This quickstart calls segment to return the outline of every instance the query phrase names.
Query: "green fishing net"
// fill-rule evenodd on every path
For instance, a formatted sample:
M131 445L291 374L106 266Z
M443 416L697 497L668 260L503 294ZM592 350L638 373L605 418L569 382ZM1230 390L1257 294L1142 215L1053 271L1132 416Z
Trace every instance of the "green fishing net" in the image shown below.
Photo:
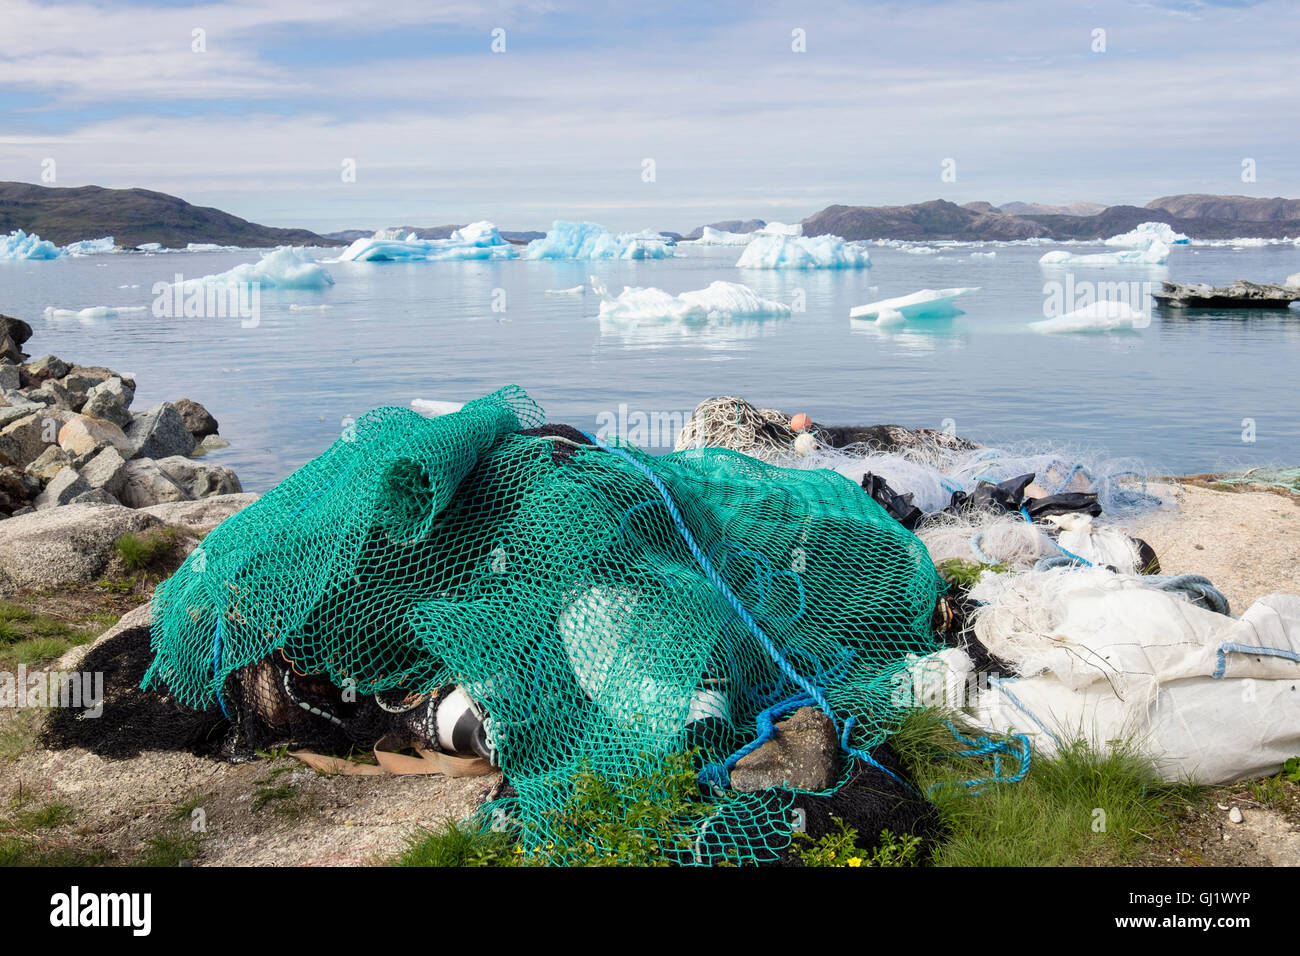
M390 406L359 418L328 450L213 531L154 597L152 636L155 657L144 684L164 687L189 707L219 704L229 676L279 650L296 670L361 694L460 685L482 709L496 762L516 791L505 808L525 848L547 845L576 773L646 777L669 756L694 748L700 763L715 770L756 735L757 715L814 690L854 749L878 743L901 713L896 693L908 653L928 654L939 580L923 546L855 484L834 472L785 470L725 449L698 449L654 458L634 448L518 434L543 424L544 413L520 388L508 387L435 419ZM719 809L683 862L755 861L789 842L788 801L729 791L724 773L709 798Z

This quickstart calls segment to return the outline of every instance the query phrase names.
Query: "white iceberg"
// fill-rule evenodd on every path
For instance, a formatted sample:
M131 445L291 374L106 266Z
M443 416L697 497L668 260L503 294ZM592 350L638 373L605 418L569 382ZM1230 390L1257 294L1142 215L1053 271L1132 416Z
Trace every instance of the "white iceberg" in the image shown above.
M63 253L54 243L41 239L38 235L26 233L18 228L7 235L0 235L0 260L52 260L60 257Z
M980 287L957 287L937 290L925 289L903 296L878 301L854 308L850 312L850 318L858 320L872 320L880 324L897 324L911 319L948 317L962 312L951 303L956 298L978 291Z
M206 252L215 252L238 251L241 247L230 245L225 245L213 243L196 243L192 242L187 244L185 251L193 253Z
M1284 283L1285 286L1293 288L1300 288L1300 273L1295 273L1287 278Z
M64 254L77 257L118 252L113 236L108 236L104 238L83 240L69 244L63 247Z
M836 236L824 235L815 237L762 235L747 246L736 265L741 268L786 269L819 269L864 268L870 266L870 257L866 249Z
M974 252L970 253L970 259L995 259L997 254L996 251L991 251L987 252Z
M1117 300L1102 300L1060 316L1031 323L1029 327L1040 333L1054 334L1059 333L1090 333L1134 330L1146 327L1151 322L1148 314L1131 306L1125 302Z
M206 285L255 285L267 289L322 289L334 285L333 277L317 262L300 247L284 247L265 254L257 263L243 263L226 272L206 276L196 279L182 281L181 285L186 289Z
M768 222L757 232L761 235L768 235L796 237L803 235L803 227L802 223L788 224L778 222Z
M1106 239L1104 245L1144 249L1155 243L1161 243L1165 245L1186 244L1190 242L1189 237L1174 230L1166 223L1152 221L1142 223L1129 232Z
M1054 250L1043 255L1038 262L1042 265L1106 267L1132 265L1162 265L1167 263L1170 253L1170 246L1160 241L1154 241L1144 248L1109 253L1077 254L1061 250Z
M705 226L699 239L687 241L697 245L720 246L746 246L761 234L757 232L745 233L734 233Z
M554 295L584 295L586 292L586 287L580 284L574 287L563 289L546 289L544 293Z
M329 304L309 304L307 305L295 303L291 303L288 309L292 312L319 311L325 311L333 309L333 306Z
M137 313L147 311L145 306L121 306L117 307L101 306L96 306L77 310L46 307L43 315L48 319L66 319L71 318L83 321L90 321L107 318L112 318L125 313Z
M164 251L161 243L157 242L139 244L136 248L140 251L151 253L156 253Z
M419 238L412 232L401 238L392 230L379 230L371 237L363 237L353 242L335 261L448 261L516 258L518 254L513 246L502 237L494 224L485 220L465 226L453 232L449 238L428 240Z
M636 260L670 258L673 254L665 237L649 233L614 235L598 224L587 222L577 223L557 220L545 237L529 243L523 254L524 259L577 259L581 260L610 259Z
M613 298L596 278L592 276L591 287L602 299L599 316L602 321L645 321L702 322L733 319L778 317L791 315L790 305L763 298L746 285L716 280L706 288L674 295L657 288L626 287L619 296Z

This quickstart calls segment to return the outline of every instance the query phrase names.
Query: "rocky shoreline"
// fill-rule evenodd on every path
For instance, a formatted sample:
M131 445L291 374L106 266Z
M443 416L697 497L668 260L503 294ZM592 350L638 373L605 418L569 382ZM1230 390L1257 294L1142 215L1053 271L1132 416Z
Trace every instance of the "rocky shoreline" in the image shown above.
M72 363L50 354L31 359L21 348L33 335L30 324L0 313L0 591L87 583L102 571L119 536L163 524L204 532L257 497L245 493L233 469L198 460L209 451L228 445L218 434L218 422L201 404L186 397L132 412L136 381L110 368Z

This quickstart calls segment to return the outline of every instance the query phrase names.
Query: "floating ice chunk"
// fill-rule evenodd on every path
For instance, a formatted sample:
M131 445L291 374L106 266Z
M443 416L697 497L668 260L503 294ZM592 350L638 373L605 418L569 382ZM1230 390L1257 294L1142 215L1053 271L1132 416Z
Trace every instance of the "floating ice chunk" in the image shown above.
M870 258L866 249L836 236L826 235L814 237L765 235L757 238L747 246L737 263L737 267L775 269L862 268L870 266Z
M715 280L707 288L673 295L661 289L626 287L618 297L610 296L594 276L591 281L592 287L602 298L599 316L601 320L638 321L645 320L687 322L701 322L739 318L754 318L788 316L792 310L789 305L764 298L745 285Z
M334 307L329 304L322 304L306 305L295 303L290 303L289 308L290 312L323 311L330 310Z
M614 235L598 224L587 222L577 223L557 220L545 237L529 243L522 256L527 259L622 259L629 260L670 258L673 254L665 237L648 233Z
M937 290L925 289L903 296L878 301L854 308L850 312L850 319L873 320L880 324L898 324L909 319L947 317L962 312L952 304L952 299L978 291L980 287L957 287Z
M194 253L203 252L215 252L238 251L240 247L232 245L225 245L213 243L196 243L192 242L187 244L185 251Z
M1031 323L1029 327L1040 333L1087 333L1134 330L1146 327L1150 321L1148 314L1122 301L1102 300L1060 316Z
M1171 248L1163 242L1155 241L1145 248L1108 253L1082 254L1071 253L1063 250L1055 250L1047 253L1039 259L1041 265L1061 265L1103 267L1131 265L1162 265L1167 263Z
M1106 239L1104 245L1134 248L1146 248L1155 243L1161 243L1165 245L1186 244L1190 242L1189 237L1174 230L1168 224L1160 222L1144 222L1129 232Z
M704 226L699 240L690 240L693 244L716 246L742 246L747 245L760 235L758 231L749 233L733 233Z
M0 260L52 260L60 257L62 252L54 243L41 239L38 235L25 233L22 229L17 229L7 235L0 235Z
M63 249L64 254L76 257L119 252L111 235L104 238L83 240L66 245Z
M582 295L586 293L586 287L580 284L574 287L563 289L549 289L545 290L546 294L559 295Z
M997 254L996 251L991 251L987 252L974 252L970 253L970 259L995 259Z
M411 233L399 238L395 229L379 230L373 236L356 239L335 261L448 261L516 258L518 254L513 246L502 237L493 223L481 220L454 231L449 238L440 240L424 240Z
M153 253L162 252L163 250L162 244L157 242L139 244L136 248L139 250L144 252Z
M413 399L410 404L414 410L427 417L435 417L456 412L463 408L463 404L445 401L421 399Z
M118 307L96 306L79 310L59 309L52 307L45 307L44 314L47 319L63 319L72 318L84 321L89 321L115 317L121 314L145 312L147 307L141 306L124 306Z
M1300 273L1296 273L1288 277L1285 281L1284 285L1295 288L1300 288Z
M182 285L187 289L204 285L256 285L266 289L322 289L334 285L333 277L315 260L300 247L284 247L265 254L257 263L243 263L226 272L183 281Z

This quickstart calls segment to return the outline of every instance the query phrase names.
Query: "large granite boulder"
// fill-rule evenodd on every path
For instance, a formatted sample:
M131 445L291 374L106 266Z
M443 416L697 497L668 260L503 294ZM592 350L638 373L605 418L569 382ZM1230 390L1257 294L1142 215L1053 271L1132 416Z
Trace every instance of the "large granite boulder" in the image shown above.
M163 402L144 412L137 413L125 431L130 443L128 459L159 459L177 455L188 456L196 443L173 403Z
M218 422L206 409L203 405L188 398L181 398L175 404L176 409L190 434L197 440L218 433Z
M161 523L154 516L122 506L95 504L71 504L14 517L0 522L0 587L10 592L20 589L47 589L72 584L88 584L102 576L114 553L114 541L124 533L137 533Z

